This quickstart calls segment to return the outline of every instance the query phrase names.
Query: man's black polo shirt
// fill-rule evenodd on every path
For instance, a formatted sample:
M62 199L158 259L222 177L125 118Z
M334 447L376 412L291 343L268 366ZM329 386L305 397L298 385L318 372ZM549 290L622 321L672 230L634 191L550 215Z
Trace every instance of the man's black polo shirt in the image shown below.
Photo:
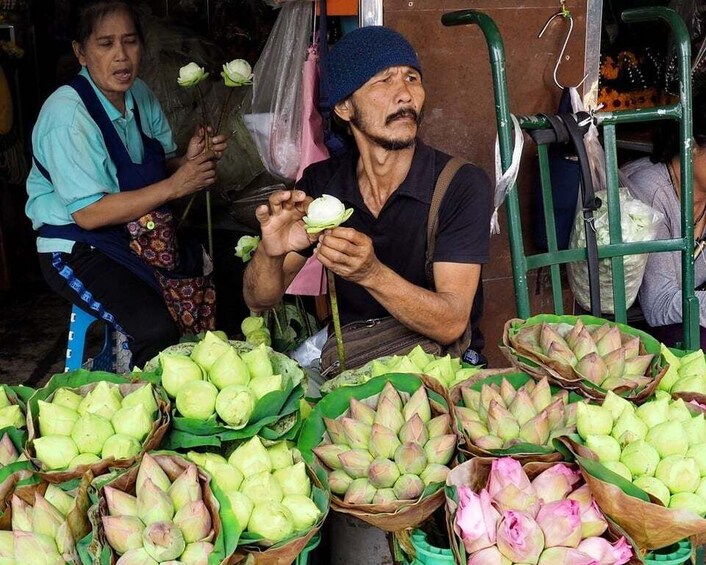
M418 141L409 174L385 204L376 219L365 204L359 190L356 175L358 153L355 149L338 158L332 158L309 166L296 186L314 199L326 193L335 196L355 211L344 226L353 228L369 236L372 240L377 258L396 273L417 286L426 287L425 270L426 232L427 220L433 192L437 178L451 157ZM468 164L462 167L452 181L440 209L438 234L433 261L482 264L488 262L491 203L491 189L487 175L478 167ZM389 314L363 287L336 277L336 287L342 323L387 316Z

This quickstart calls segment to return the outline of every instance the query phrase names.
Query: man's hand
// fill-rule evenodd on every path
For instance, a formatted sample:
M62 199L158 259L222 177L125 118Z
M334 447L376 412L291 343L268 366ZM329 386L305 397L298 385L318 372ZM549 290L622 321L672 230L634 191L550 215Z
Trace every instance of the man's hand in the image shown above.
M381 266L374 252L372 241L368 236L352 228L338 227L330 230L326 230L319 239L319 244L316 250L316 254L320 262L336 274L349 281L365 286L372 280L379 271Z
M288 252L305 250L316 239L307 235L302 219L311 200L304 192L297 190L278 191L271 195L267 204L259 206L256 210L255 215L260 224L262 239L258 248L271 257L284 257Z

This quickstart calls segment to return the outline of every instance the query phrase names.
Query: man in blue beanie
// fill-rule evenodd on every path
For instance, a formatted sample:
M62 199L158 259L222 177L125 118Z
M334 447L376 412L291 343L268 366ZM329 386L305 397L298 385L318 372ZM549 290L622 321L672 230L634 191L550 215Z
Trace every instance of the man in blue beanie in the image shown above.
M342 38L329 53L330 102L337 120L346 126L356 145L346 154L308 166L294 190L278 192L255 211L263 232L261 242L246 270L244 284L245 301L254 312L275 306L311 251L334 276L342 324L379 319L395 322L413 338L402 337L408 351L418 342L434 353L449 352L477 365L482 338L471 341L471 308L477 298L482 264L489 260L490 182L483 171L467 163L446 172L447 182L438 180L451 157L424 144L417 136L425 100L422 69L415 50L401 34L383 26L358 28ZM307 236L302 219L312 198L333 194L354 212L345 225ZM322 368L332 364L329 375L336 373L334 338L330 337L322 356ZM429 220L438 222L432 256L427 259L427 224ZM352 344L346 350L349 369L367 362L362 352L350 351ZM436 211L431 204L436 187L445 184L448 188ZM400 345L400 332L392 332L398 341L389 347Z

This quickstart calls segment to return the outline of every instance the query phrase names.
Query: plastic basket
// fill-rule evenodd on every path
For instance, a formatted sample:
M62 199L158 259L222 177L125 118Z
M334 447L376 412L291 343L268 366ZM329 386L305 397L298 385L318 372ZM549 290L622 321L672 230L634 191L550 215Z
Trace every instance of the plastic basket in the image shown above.
M427 541L425 532L417 529L413 531L411 538L414 549L416 554L413 560L407 560L403 561L404 565L454 565L454 557L451 548L439 548L431 545Z
M319 544L321 540L321 533L317 532L312 538L299 555L296 560L295 565L308 565L309 561L309 555Z
M662 549L649 552L645 557L645 565L678 565L689 560L691 555L691 543L687 538L677 543Z

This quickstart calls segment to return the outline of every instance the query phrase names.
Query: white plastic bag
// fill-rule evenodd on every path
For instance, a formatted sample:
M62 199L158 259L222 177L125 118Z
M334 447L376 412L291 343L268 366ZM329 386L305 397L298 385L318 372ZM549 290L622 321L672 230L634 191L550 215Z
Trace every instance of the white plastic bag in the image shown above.
M626 188L619 187L622 237L624 243L640 242L654 240L659 223L663 220L663 215L646 204L632 197ZM626 308L630 307L634 302L641 284L647 259L647 254L624 256L624 268ZM567 270L569 283L575 298L579 305L586 310L590 310L590 299L587 262L568 263ZM599 263L599 282L602 313L614 314L612 269L610 259L602 259ZM594 212L594 222L598 246L610 244L608 205L607 191L602 190L595 193L602 201L601 207ZM583 213L579 208L576 215L570 241L570 248L586 248Z

